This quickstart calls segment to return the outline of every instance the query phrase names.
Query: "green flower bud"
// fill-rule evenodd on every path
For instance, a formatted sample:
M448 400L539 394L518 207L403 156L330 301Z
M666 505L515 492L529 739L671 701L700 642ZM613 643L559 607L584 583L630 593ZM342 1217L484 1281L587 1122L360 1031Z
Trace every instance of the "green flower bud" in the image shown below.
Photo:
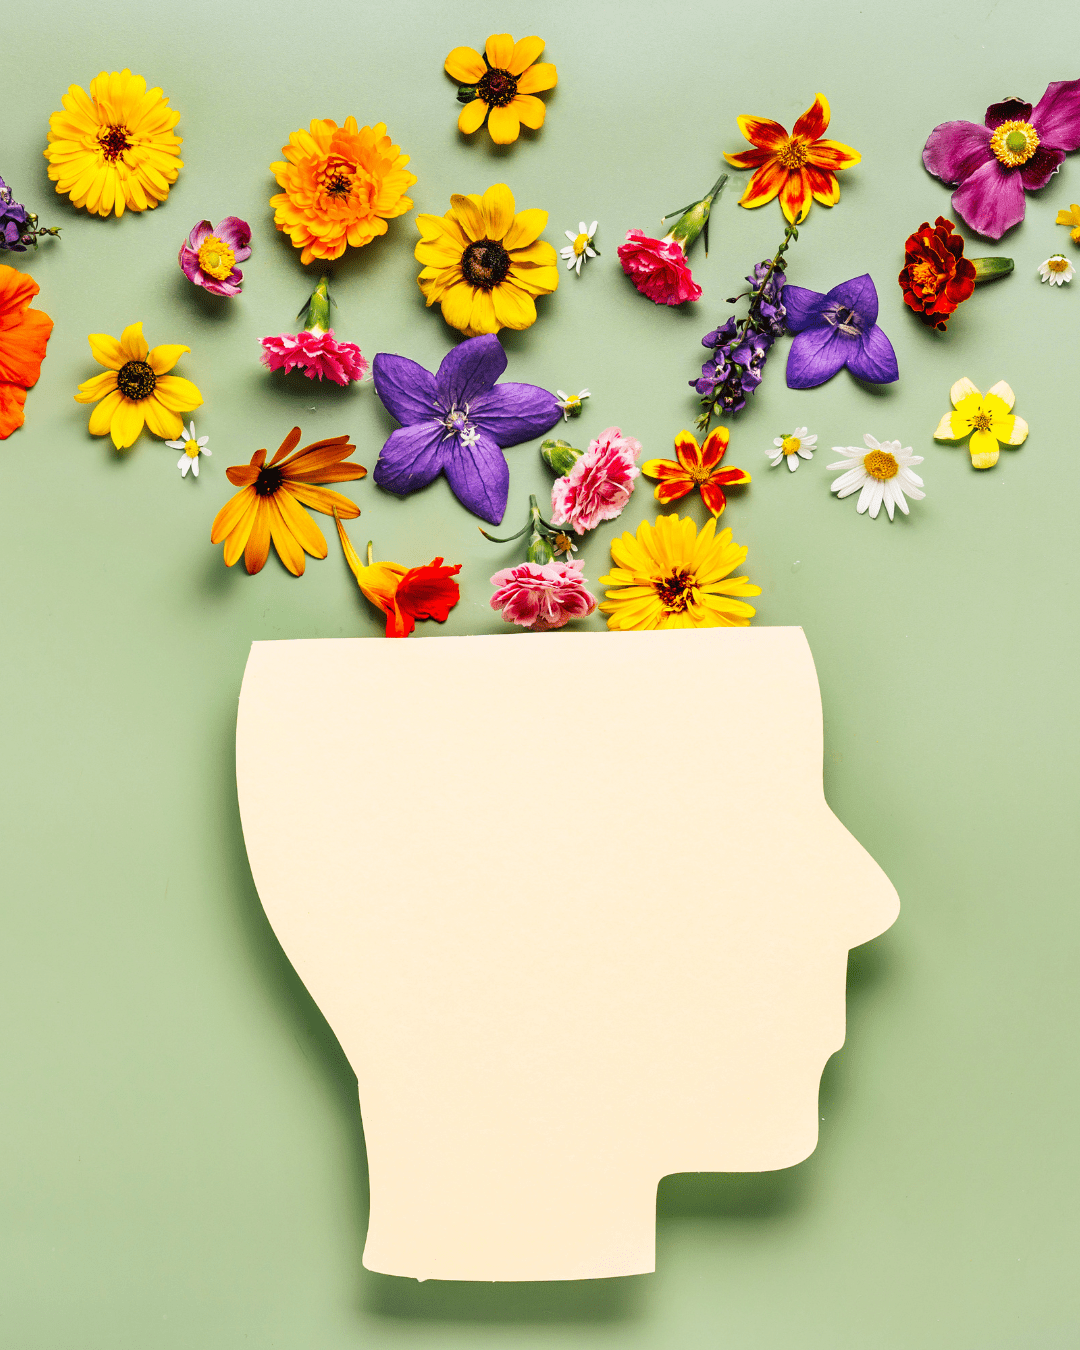
M569 473L574 465L584 452L573 447L561 439L547 439L541 443L540 452L543 459L556 474L561 477Z

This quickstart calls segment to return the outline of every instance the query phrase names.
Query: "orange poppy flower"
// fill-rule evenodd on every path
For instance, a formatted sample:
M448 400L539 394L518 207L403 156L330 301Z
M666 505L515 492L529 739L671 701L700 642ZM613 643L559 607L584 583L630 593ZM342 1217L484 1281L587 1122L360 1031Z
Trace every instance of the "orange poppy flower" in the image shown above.
M368 542L368 563L364 566L335 514L339 535L346 560L365 597L387 615L386 636L402 638L413 632L417 620L433 619L444 623L451 609L459 602L460 594L458 583L452 579L461 569L461 564L444 568L442 557L437 557L428 565L408 569L394 562L372 562L372 543Z
M290 456L301 436L300 427L294 427L268 465L265 448L256 451L248 465L228 467L226 473L231 483L242 488L220 509L212 525L211 543L224 542L224 561L230 567L243 555L248 574L259 573L267 560L271 539L284 566L296 576L304 574L305 552L319 559L327 557L327 545L323 535L301 506L352 519L361 511L348 497L319 485L364 478L368 470L358 463L341 463L355 448L346 436L315 442Z
M534 95L557 85L557 70L552 63L536 63L545 46L543 39L531 35L515 42L509 33L488 36L484 56L467 46L458 47L449 53L444 63L445 71L462 86L458 96L465 106L459 116L458 127L463 134L475 133L487 121L488 132L495 144L509 144L517 140L522 124L534 131L542 126L546 112L545 103Z
M836 173L860 162L861 154L845 144L822 138L829 125L830 109L825 95L818 93L813 104L797 121L790 136L781 125L769 119L741 115L737 120L741 131L755 148L736 154L724 154L727 162L739 168L751 168L755 170L739 204L750 209L767 203L779 194L782 209L788 221L798 225L805 218L814 199L824 205L833 206L839 199L840 194Z
M667 504L684 496L697 487L706 506L715 518L724 512L727 502L724 487L746 484L752 480L749 473L736 467L720 468L720 463L728 447L729 433L725 427L718 427L709 434L702 447L691 432L683 430L675 438L676 461L655 458L644 463L641 470L646 476L660 480L653 494L659 502Z
M30 302L40 290L32 278L7 265L0 265L0 439L5 439L24 423L26 391L37 382L53 325L52 319L42 311L29 308Z

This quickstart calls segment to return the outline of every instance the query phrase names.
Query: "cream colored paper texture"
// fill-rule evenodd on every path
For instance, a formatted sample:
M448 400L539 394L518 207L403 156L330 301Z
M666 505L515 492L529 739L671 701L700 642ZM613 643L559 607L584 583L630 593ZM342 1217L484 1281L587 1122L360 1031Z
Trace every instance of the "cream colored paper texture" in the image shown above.
M409 639L255 642L240 692L236 783L253 879L278 940L338 1037L357 1075L370 1171L370 1219L363 1264L376 1271L422 1279L555 1280L627 1275L654 1270L656 1184L668 1172L773 1170L802 1161L816 1146L821 1069L844 1040L846 954L893 923L899 904L888 878L829 810L823 795L821 702L809 645L798 627Z

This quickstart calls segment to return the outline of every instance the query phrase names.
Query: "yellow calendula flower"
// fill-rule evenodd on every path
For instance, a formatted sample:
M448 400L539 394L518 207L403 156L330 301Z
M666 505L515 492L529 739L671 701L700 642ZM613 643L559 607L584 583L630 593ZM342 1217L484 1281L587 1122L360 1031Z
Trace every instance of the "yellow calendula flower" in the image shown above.
M1071 237L1075 243L1080 244L1080 205L1072 204L1068 210L1059 210L1056 219L1056 224L1070 227Z
M458 47L449 53L444 63L445 70L461 87L457 98L466 105L459 116L458 126L461 133L472 134L483 125L485 118L492 141L498 144L508 144L517 140L522 124L531 129L539 129L545 120L546 107L536 94L554 87L557 82L556 67L549 63L534 64L546 45L541 38L533 36L514 41L510 33L488 36L484 56L469 47Z
M150 349L143 335L141 322L126 327L119 341L107 334L91 334L88 338L93 356L105 368L105 372L79 385L75 400L80 403L98 403L89 420L89 432L94 435L111 434L115 448L122 450L132 446L146 424L161 439L177 439L184 428L180 412L193 410L204 402L201 393L191 381L168 373L189 347L175 344L163 345Z
M952 386L949 395L956 411L943 415L933 437L941 441L958 441L970 437L968 446L973 467L983 469L995 466L999 456L999 443L1014 447L1024 443L1029 430L1027 422L1011 413L1016 398L1009 385L1002 380L983 395L970 380L963 378Z
M627 532L610 544L614 567L610 573L599 578L599 584L612 587L598 609L607 615L608 628L615 630L733 626L747 626L756 609L735 597L760 595L760 588L743 576L733 577L729 575L746 560L747 548L734 543L730 527L715 535L716 520L711 518L698 534L692 519L673 515L659 517L654 526L643 520L635 536Z
M51 114L48 145L44 153L49 162L48 176L56 183L57 194L68 195L75 206L103 216L153 208L166 199L182 165L178 157L182 140L172 132L181 114L171 109L160 88L147 89L146 79L127 70L99 74L90 84L89 93L72 84L62 100L63 110Z
M439 301L445 321L468 336L493 333L504 327L521 330L536 321L535 297L553 292L558 286L557 256L554 247L538 238L548 222L548 212L534 208L515 214L514 196L505 184L497 184L482 195L452 195L451 210L443 216L420 214L416 222L422 236L414 255L424 265L417 280L429 306Z

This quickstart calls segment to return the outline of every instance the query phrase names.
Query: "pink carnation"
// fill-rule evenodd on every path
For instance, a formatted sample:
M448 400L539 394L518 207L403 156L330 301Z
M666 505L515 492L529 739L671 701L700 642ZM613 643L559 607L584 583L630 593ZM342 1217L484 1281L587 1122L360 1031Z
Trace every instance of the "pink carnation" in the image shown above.
M593 440L569 473L555 482L552 491L552 525L569 524L579 535L594 528L599 522L617 517L625 507L633 490L634 480L641 472L634 462L642 447L638 440L623 436L619 427L610 427Z
M332 330L315 329L263 338L261 342L263 349L262 361L271 370L299 368L310 379L327 377L342 386L363 379L369 370L369 364L356 344L336 341Z
M660 240L648 237L641 230L630 230L627 235L627 242L620 246L617 251L623 270L640 292L655 303L673 305L699 299L702 294L701 288L694 282L681 245L670 238Z
M497 572L491 579L491 584L497 588L491 599L492 608L501 612L504 620L539 632L562 627L572 619L587 617L596 610L597 600L586 588L582 561L571 561L541 564L528 562Z

